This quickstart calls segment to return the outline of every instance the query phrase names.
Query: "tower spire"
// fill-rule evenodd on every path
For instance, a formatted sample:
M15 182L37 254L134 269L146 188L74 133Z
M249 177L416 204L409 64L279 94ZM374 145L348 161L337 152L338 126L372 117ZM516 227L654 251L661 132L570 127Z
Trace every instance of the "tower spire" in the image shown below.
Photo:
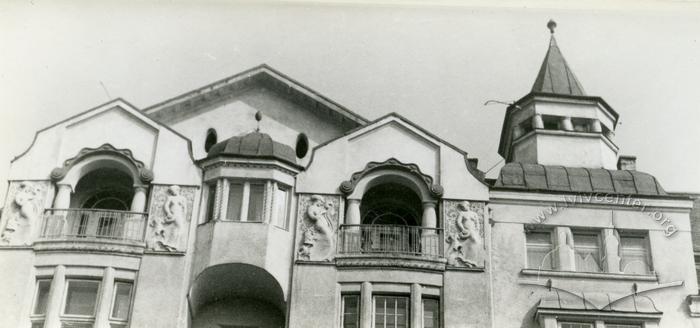
M586 95L582 86L567 63L558 47L554 34L557 24L554 20L550 20L546 25L550 31L551 36L548 50L531 91L534 92L556 94L582 96Z

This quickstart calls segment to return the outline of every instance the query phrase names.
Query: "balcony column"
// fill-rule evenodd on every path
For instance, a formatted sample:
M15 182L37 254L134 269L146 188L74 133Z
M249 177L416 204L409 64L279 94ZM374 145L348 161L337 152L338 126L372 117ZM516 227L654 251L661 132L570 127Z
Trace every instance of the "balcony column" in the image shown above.
M97 304L98 308L96 310L95 323L94 327L99 328L110 328L109 319L112 302L114 283L114 268L110 267L106 267L103 274L100 298L99 302Z
M561 129L565 131L573 131L573 124L571 118L571 117L566 116L568 117L562 117L560 122L561 126Z
M350 226L352 227L347 227L342 235L342 239L341 250L347 251L360 250L361 246L361 241L360 226ZM344 224L351 225L361 225L360 199L347 199L346 216L345 214Z
M57 191L56 195L54 199L53 208L58 209L68 209L70 206L71 193L73 192L71 185L67 184L57 184Z
M60 317L63 294L65 287L65 268L62 264L55 267L50 288L44 327L49 328L61 327Z
M597 133L601 133L602 131L602 127L599 119L593 119L591 123L591 131Z
M437 227L436 202L430 201L422 202L423 206L422 222L421 239L421 252L425 255L438 255L439 245L439 240L436 229Z
M532 125L533 129L543 129L544 127L543 120L541 114L535 114L532 118Z
M146 202L146 195L147 187L139 185L134 187L134 195L132 200L130 212L138 212L140 213L145 212Z

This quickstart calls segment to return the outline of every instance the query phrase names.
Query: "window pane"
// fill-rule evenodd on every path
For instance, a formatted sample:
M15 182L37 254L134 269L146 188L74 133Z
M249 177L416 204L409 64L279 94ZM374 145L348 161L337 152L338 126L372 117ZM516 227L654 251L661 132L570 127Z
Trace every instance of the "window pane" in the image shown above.
M43 328L44 326L44 321L33 321L31 327L32 328Z
M214 218L215 201L216 191L216 184L209 184L208 187L207 209L207 221L212 221Z
M593 328L593 324L591 323L581 323L567 322L563 322L565 323L561 323L561 328Z
M605 326L607 328L641 328L641 325L631 324L614 324L606 323Z
M552 249L551 234L548 232L529 232L526 234L527 250L527 265L529 269L548 270L553 270L552 261Z
M122 282L116 282L115 285L115 293L113 303L112 314L112 318L126 321L128 318L130 308L132 285L132 283Z
M599 239L598 235L592 234L577 234L573 234L576 263L576 271L587 272L601 272L600 259L600 252Z
M439 328L439 321L440 323L439 316L439 304L438 300L434 299L423 299L423 328Z
M279 227L286 229L287 227L287 214L288 194L287 190L282 187L278 186L275 191L274 200L275 208L273 216L275 221L274 224Z
M64 313L67 314L93 316L94 312L99 285L99 282L95 281L90 281L72 280L68 282L68 290L66 298L66 303Z
M347 295L343 297L343 328L355 328L359 327L359 295Z
M64 328L94 328L93 323L84 322L64 321L63 320L61 327Z
M39 315L44 315L46 312L46 308L51 282L51 280L38 280L37 283L37 288L34 309L32 314Z
M241 216L241 211L243 192L243 184L237 183L231 183L229 189L229 193L227 211L227 219L230 220L239 221Z
M625 273L634 274L649 274L651 271L648 255L647 242L646 238L642 236L621 236L620 241L620 271Z
M262 222L262 218L264 202L264 194L265 184L254 184L250 183L250 194L248 208L248 215L247 217L248 221Z
M409 327L409 311L408 306L409 302L407 297L399 297L377 296L375 299L375 327L385 327L404 328Z

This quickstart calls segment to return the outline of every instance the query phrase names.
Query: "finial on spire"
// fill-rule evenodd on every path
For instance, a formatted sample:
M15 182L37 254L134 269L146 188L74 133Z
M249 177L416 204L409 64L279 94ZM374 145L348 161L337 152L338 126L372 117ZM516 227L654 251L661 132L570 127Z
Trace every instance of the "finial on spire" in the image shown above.
M549 29L551 34L554 34L555 31L554 31L557 26L557 23L552 19L551 18L547 24L548 29Z
M262 115L261 111L257 111L255 114L255 120L257 121L257 125L256 132L259 132L260 130L260 122L262 119Z

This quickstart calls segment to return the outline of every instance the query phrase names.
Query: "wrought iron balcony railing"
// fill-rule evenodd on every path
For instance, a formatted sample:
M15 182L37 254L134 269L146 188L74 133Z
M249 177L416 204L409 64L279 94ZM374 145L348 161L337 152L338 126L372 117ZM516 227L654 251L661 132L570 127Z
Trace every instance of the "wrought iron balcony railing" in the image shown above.
M397 254L430 257L442 257L442 229L436 228L425 228L417 226L389 225L342 225L339 230L338 243L338 253L343 254Z
M147 213L107 210L79 209L47 209L44 214L44 220L39 239L48 240L74 240L101 239L132 242L144 242L147 219Z

